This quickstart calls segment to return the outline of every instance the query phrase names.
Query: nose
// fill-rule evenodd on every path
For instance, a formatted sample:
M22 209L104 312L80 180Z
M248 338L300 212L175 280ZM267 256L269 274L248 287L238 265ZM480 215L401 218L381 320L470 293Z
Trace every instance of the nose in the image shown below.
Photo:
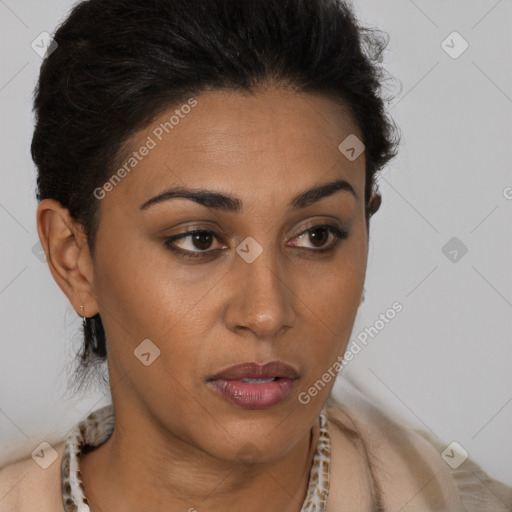
M228 328L235 332L249 331L259 339L274 339L294 325L296 321L296 313L293 307L296 296L293 289L293 284L288 277L283 264L274 250L269 249L264 251L250 264L238 255L232 269L234 275L232 280L233 292L224 310L224 320Z

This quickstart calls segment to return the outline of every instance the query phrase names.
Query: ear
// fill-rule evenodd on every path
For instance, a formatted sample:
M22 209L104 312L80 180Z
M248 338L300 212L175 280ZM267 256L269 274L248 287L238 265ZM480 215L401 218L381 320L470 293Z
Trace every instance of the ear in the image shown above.
M381 195L378 192L373 195L372 196L368 206L369 206L370 217L371 216L376 213L379 209L381 205L382 199Z
M44 199L39 204L37 210L37 229L50 271L58 285L67 297L75 310L81 316L91 317L98 313L98 309L94 285L94 277L92 261L85 234L81 225L73 221L68 210L62 206L59 202L52 199ZM83 305L83 310L79 307Z

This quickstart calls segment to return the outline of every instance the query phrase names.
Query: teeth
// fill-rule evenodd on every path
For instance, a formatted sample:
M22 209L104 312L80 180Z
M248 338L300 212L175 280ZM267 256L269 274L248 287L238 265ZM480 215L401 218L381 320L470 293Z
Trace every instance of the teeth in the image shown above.
M274 378L264 379L253 379L246 378L242 379L243 382L252 383L266 383L271 382L275 380Z

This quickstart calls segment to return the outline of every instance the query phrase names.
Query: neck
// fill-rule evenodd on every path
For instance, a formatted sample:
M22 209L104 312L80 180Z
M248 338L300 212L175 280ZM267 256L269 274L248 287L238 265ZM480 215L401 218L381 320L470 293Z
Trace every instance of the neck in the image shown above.
M318 422L282 457L271 462L250 464L221 460L202 451L169 432L159 432L157 428L144 420L144 415L135 420L133 415L124 417L122 412L116 408L116 427L110 439L99 447L81 456L80 467L85 490L91 512L132 512L143 510L158 512L177 510L196 512L207 510L211 512L242 509L246 512L261 511L299 512L306 496L310 472L319 436Z

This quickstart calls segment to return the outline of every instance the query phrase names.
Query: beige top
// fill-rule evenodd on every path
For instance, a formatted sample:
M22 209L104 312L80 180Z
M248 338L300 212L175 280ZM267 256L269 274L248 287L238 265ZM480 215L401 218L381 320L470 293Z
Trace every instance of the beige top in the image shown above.
M464 512L512 512L512 488L491 478L470 458L465 459L458 448L441 443L422 431L398 424L344 379L341 402L330 397L313 431L317 447L310 478L308 494L302 510L325 512L425 512L429 511ZM70 483L63 468L78 466L79 454L69 449L82 437L93 441L90 445L99 445L107 439L113 428L113 411L107 407L94 412L87 428L91 428L88 435L83 423L78 425L66 440L53 447L57 453L57 459L45 470L30 457L9 464L0 469L0 512L64 512L68 510L88 510L72 502L64 506L65 500L70 498ZM80 487L80 478L73 481ZM75 491L73 500L80 495Z

